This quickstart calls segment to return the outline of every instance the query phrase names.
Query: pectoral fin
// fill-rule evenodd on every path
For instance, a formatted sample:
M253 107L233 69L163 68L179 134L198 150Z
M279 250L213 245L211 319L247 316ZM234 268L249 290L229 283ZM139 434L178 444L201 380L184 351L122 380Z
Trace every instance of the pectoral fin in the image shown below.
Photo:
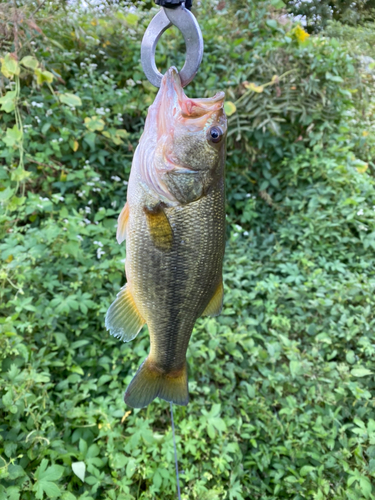
M108 309L105 320L105 327L109 330L111 335L120 339L125 342L129 342L135 338L145 323L145 321L139 312L137 307L127 285L125 285L118 294L116 299Z
M151 210L146 207L143 209L146 215L148 227L150 232L151 238L156 248L163 251L167 251L171 250L173 241L173 232L169 221L164 211L163 207L160 204Z
M208 305L202 314L202 316L218 316L221 312L223 304L223 296L224 292L223 287L223 283L221 282L219 286L217 288L213 296Z
M119 216L118 220L117 235L116 235L118 243L121 244L126 238L126 230L128 222L129 216L129 208L128 203L126 203Z

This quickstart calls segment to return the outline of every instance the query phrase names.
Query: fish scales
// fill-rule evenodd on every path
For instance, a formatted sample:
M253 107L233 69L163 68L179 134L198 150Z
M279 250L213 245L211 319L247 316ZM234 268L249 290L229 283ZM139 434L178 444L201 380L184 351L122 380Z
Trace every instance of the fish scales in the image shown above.
M225 237L224 190L223 186L217 186L206 197L178 209L167 209L166 214L171 224L173 235L173 246L169 253L165 253L155 248L142 213L135 212L130 218L128 227L127 252L133 254L134 258L126 261L126 273L140 311L146 322L150 331L151 347L150 355L155 359L159 366L167 371L180 369L184 366L187 347L195 321L201 315L221 280L224 248L223 242ZM214 224L207 224L214 211L216 220ZM138 208L143 203L137 203Z
M222 305L222 270L225 242L225 189L224 176L226 120L223 108L224 93L220 93L210 99L188 99L183 92L177 71L172 67L164 77L160 91L149 111L144 133L135 154L129 181L127 203L119 217L118 241L122 242L126 237L126 269L127 283L107 313L106 324L111 333L125 341L132 340L146 322L150 335L150 352L125 392L125 401L132 407L144 407L157 397L182 405L188 402L186 352L195 322L202 315L218 315Z

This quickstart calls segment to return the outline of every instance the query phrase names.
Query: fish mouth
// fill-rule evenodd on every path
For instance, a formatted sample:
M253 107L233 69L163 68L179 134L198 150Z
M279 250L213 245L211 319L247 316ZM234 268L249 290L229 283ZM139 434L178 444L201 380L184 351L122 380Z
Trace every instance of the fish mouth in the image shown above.
M171 67L163 77L158 96L157 125L159 139L162 135L173 133L173 125L177 122L184 122L185 125L197 129L203 129L209 119L214 115L223 113L223 109L225 96L225 92L219 92L214 96L210 98L190 98L186 96L182 87L179 73L175 67Z

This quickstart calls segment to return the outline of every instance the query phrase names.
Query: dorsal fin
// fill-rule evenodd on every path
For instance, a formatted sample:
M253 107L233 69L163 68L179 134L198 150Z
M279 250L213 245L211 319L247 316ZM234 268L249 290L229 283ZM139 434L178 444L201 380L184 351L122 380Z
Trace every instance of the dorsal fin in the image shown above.
M117 235L116 235L118 243L121 244L126 238L126 233L127 225L129 217L129 208L128 203L126 203L119 216L118 220Z

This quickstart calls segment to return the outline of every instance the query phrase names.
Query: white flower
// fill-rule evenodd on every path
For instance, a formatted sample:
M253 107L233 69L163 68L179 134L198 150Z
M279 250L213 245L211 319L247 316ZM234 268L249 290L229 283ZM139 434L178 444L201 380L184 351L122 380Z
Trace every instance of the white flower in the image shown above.
M63 219L63 222L66 224L70 223L69 222L69 220L67 219Z
M111 111L109 110L111 109L107 108L104 110L108 113Z
M96 184L93 182L87 182L87 185L89 186L93 186Z
M105 252L103 251L99 248L97 250L97 258L100 259L104 254L105 256Z
M93 191L95 192L99 192L102 190L99 188L93 188Z
M46 112L46 115L49 116L53 114L53 110L52 109L48 109Z
M82 236L78 234L77 237L78 240L81 241L83 240L83 237Z
M113 200L115 201L111 202L111 205L114 209L117 205L117 200Z
M59 142L62 142L64 140L61 136L59 139Z
M85 212L88 214L92 213L91 212L91 208L87 206L85 208Z
M117 182L120 182L121 180L121 178L117 176L111 176L111 179Z
M78 191L77 193L78 197L83 198L85 194L83 191Z
M88 205L91 205L93 201L94 200L90 200L88 203Z
M133 87L135 86L135 83L133 79L128 79L126 82L127 85Z
M90 224L91 222L89 219L85 218L83 219L86 224Z
M104 207L100 207L98 211L100 212L101 211L105 211L105 208Z
M249 234L249 232L248 231L244 231L243 235L246 236L250 235Z
M123 181L124 186L125 185L128 185L128 181Z
M251 196L250 192L249 194L248 192L246 195L246 198L250 198Z
M360 209L357 213L358 216L360 216L364 214L364 213L363 209Z

